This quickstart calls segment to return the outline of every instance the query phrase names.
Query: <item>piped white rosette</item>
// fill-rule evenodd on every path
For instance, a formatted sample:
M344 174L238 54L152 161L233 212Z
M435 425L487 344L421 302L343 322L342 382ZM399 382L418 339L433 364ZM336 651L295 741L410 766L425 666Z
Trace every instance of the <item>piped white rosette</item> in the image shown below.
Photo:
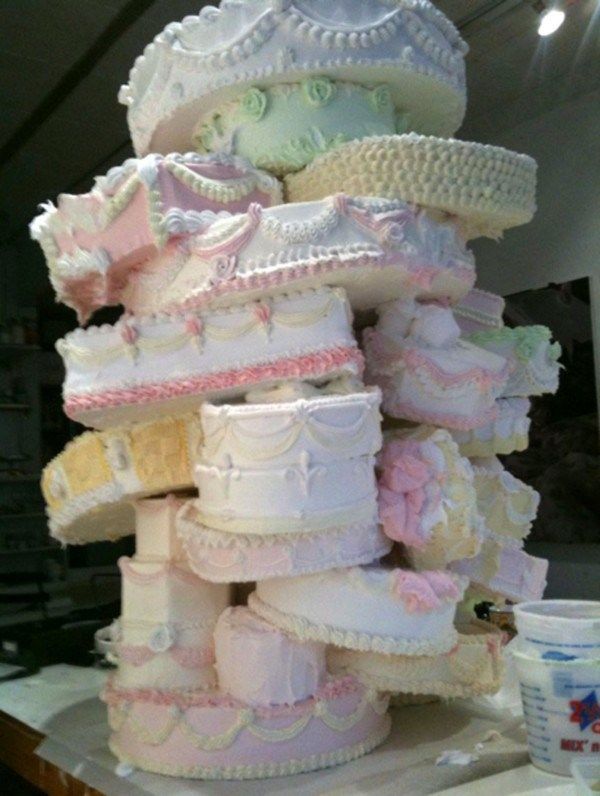
M487 236L497 239L504 230L530 222L536 210L536 184L537 164L532 158L498 147L450 139L436 138L409 133L404 135L376 136L346 143L318 157L302 171L286 176L287 199L294 202L313 201L342 190L354 196L375 196L388 199L398 199L429 210L435 218L446 218L456 225L465 239Z
M115 324L76 330L56 344L65 364L66 378L63 390L66 413L75 420L100 429L128 422L135 422L195 409L205 400L242 397L248 390L273 386L289 379L305 380L319 384L347 375L356 376L362 373L363 359L353 335L351 314L344 290L323 288L249 303L228 309L185 312L177 315L125 316Z
M392 540L405 545L412 563L419 569L444 569L449 562L475 556L481 548L482 519L477 508L473 469L468 460L462 457L447 431L423 426L413 429L399 430L386 435L384 448L379 457L379 517L383 531Z
M245 212L252 203L270 206L281 201L281 187L276 179L254 168L242 159L226 155L203 156L190 152L184 155L172 154L166 156L150 155L141 160L131 159L96 180L91 193L81 195L60 194L56 208L51 202L44 206L44 213L35 219L30 227L32 237L39 242L45 254L53 287L59 300L76 310L80 321L84 323L97 308L121 303L121 295L132 273L165 249L173 250L185 236L205 230L217 219L235 213Z
M269 622L303 640L314 640L353 650L406 655L433 655L450 651L456 645L457 635L453 623L456 607L468 583L467 579L442 571L413 572L399 569L390 570L375 566L341 569L300 577L276 579L259 582L256 590L249 598L249 607Z
M373 652L360 652L333 647L328 647L327 660L329 671L338 674L352 674L369 686L384 692L397 693L406 695L438 697L446 699L471 697L495 693L501 686L504 668L502 658L502 634L490 624L474 621L469 624L457 625L458 643L450 652L432 656L413 656L389 655Z
M130 280L121 298L125 308L136 313L167 311L173 313L207 307L228 306L293 291L325 286L344 287L353 309L369 309L396 298L449 298L456 302L472 288L475 278L474 259L454 225L430 218L427 213L404 202L368 198L360 200L341 194L320 201L264 208L254 204L246 214L216 221L207 232L191 235L176 253L169 251L156 258Z
M546 585L548 562L525 553L523 549L524 540L530 530L537 513L540 497L538 493L505 470L497 458L473 459L478 509L484 520L483 544L479 555L468 560L452 562L452 570L468 577L477 588L485 590L489 594L498 595L516 602L541 599Z
M304 574L331 568L372 562L388 553L392 546L378 528L374 469L375 455L381 446L378 390L297 398L291 401L222 406L202 405L201 424L206 436L194 468L200 499L189 503L178 513L178 528L192 568L201 576L214 581L249 581ZM287 397L294 387L273 392L270 397ZM270 396L263 394L251 396L263 400ZM332 389L348 389L338 383Z
M379 320L376 328L365 330L364 343L367 365L367 381L377 384L382 389L384 411L393 417L455 429L467 430L487 424L496 417L496 401L506 384L510 370L506 359L460 340L460 332L450 309L436 304L420 304L416 302L396 301L378 307Z
M169 24L136 61L129 77L129 84L121 89L120 101L128 107L128 122L137 153L190 150L195 128L224 102L242 96L249 89L296 83L317 76L368 86L389 85L393 106L405 117L409 129L441 135L451 134L461 125L466 103L465 70L464 58L467 48L453 24L427 0L395 0L362 0L359 8L353 0L336 0L325 5L319 0L259 0L243 4L224 0L218 9L210 6L178 23ZM344 112L339 119L339 134L345 133ZM260 105L247 103L256 115ZM304 132L300 116L297 137ZM329 131L335 141L335 128ZM319 118L309 120L318 125Z

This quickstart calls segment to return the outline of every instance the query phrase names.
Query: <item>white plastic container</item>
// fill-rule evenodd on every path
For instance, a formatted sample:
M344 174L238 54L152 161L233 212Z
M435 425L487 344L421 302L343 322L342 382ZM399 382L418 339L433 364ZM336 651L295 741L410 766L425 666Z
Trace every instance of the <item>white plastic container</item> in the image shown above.
M515 620L518 632L518 648L522 653L547 660L600 659L600 602L592 601L557 600L520 603L514 607Z
M600 765L600 660L583 659L571 661L545 660L516 651L512 653L516 663L526 724L530 757L535 766L553 773L568 776L572 762L585 756L596 757Z
M580 759L574 759L571 765L571 772L575 782L577 796L591 796L600 793L600 757L587 757Z

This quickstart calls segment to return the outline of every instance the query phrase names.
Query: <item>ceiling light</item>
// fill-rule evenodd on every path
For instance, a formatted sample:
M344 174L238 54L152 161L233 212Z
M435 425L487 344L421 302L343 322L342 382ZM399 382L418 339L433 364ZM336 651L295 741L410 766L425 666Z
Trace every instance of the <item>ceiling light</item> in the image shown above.
M538 30L538 34L542 37L546 37L552 35L561 27L565 20L566 16L564 11L557 9L547 9L542 12Z

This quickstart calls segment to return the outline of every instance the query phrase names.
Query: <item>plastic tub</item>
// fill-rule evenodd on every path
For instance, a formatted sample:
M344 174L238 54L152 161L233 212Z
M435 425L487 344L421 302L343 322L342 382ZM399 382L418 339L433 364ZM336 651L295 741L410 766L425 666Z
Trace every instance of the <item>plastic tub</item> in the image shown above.
M553 773L568 776L572 761L587 755L596 756L600 764L600 660L581 660L569 661L545 660L514 651L526 725L530 757L535 766Z
M600 659L600 602L592 601L549 600L523 603L514 607L515 619L518 632L518 649L525 654L548 660Z

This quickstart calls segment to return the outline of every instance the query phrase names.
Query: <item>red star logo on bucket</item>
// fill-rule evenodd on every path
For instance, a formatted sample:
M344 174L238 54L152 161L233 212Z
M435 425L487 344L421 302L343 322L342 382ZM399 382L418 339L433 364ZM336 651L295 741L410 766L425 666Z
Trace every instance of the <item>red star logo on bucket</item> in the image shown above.
M573 712L570 718L570 722L579 724L581 731L585 730L594 723L600 721L600 706L595 691L593 691L581 701L570 701L570 707Z

